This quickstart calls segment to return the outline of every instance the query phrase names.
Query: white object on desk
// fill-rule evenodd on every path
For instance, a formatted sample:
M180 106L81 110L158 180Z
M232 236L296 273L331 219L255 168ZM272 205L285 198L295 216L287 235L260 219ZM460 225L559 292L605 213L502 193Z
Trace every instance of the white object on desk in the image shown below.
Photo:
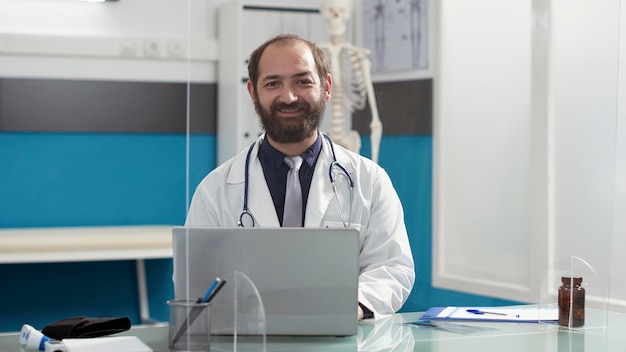
M69 352L138 352L150 352L154 351L135 336L117 336L115 337L103 337L95 338L73 339L64 339L62 340Z
M558 318L558 308L554 307L547 308L543 308L531 306L511 307L461 307L449 306L447 307L432 307L419 318L422 320L456 320L479 321L499 321L522 322L556 321Z
M27 324L24 324L22 327L19 338L20 344L23 347L30 350L42 350L46 343L46 342L50 341L50 338L44 335L39 331Z

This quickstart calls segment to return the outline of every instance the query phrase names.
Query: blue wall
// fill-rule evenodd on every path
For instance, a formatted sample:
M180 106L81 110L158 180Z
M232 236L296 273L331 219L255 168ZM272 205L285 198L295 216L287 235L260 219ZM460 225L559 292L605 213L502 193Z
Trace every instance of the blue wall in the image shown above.
M131 225L163 224L182 225L185 217L185 164L186 137L180 134L30 133L4 133L0 134L0 228L27 227ZM4 288L0 293L0 331L17 331L26 322L39 329L56 320L73 316L103 317L108 316L128 316L135 325L140 322L134 261L0 265ZM432 137L424 135L383 136L379 161L390 175L404 205L406 221L416 266L416 285L402 311L422 311L433 305L498 305L512 302L431 288L432 170ZM166 300L173 297L171 260L148 260L146 264L151 315L157 319L167 321ZM215 166L215 135L191 135L190 192L206 173ZM363 155L370 156L369 136L363 136Z
M184 224L186 199L185 192L185 173L186 138L184 134L16 133L2 132L0 136L0 228L27 227L133 225L161 224L178 225ZM19 265L0 265L0 276L3 281L3 289L0 293L0 331L16 331L24 322L40 328L55 320L80 315L96 317L111 316L129 316L134 324L140 321L135 266L134 261L55 263ZM156 319L167 320L165 301L173 296L171 260L147 260L146 265L151 311ZM215 135L192 135L190 140L191 156L190 179L193 187L215 164Z

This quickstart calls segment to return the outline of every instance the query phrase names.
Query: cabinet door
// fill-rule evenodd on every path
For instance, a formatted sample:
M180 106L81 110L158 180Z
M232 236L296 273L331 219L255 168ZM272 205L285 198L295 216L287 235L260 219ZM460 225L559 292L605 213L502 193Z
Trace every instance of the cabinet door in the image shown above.
M254 28L254 30L244 30L242 37L242 52L244 56L246 71L247 73L247 60L251 52L268 39L280 34L294 34L313 41L318 42L327 40L325 25L322 17L320 13L314 10L306 11L291 11L288 9L244 9L243 14L243 25L249 28Z
M260 10L256 9L252 10L244 9L243 14L243 24L245 28L242 31L242 41L241 45L243 58L244 70L245 74L243 77L247 78L247 64L249 56L257 47L270 38L281 33L283 28L282 23L282 17L281 12L273 10Z
M220 58L219 69L218 137L218 163L222 163L234 155L238 151L248 147L263 132L247 90L248 73L247 68L249 56L253 50L267 40L279 34L288 33L295 34L317 42L325 41L327 37L324 21L318 10L314 8L308 9L303 8L246 6L239 4L230 3L223 6L220 16Z

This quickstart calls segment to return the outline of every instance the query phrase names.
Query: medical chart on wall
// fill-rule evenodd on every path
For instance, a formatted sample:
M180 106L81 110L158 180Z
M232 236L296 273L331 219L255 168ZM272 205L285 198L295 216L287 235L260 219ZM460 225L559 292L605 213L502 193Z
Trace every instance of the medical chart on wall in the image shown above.
M377 74L407 71L424 70L429 68L428 51L428 0L363 0L363 45L371 51L372 73Z

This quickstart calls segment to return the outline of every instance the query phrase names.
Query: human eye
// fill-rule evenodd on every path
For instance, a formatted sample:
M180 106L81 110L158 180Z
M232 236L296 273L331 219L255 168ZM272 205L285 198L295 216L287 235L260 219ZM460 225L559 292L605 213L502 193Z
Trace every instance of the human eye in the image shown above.
M298 84L305 86L313 85L314 84L313 80L312 80L308 78L303 78L298 81Z

